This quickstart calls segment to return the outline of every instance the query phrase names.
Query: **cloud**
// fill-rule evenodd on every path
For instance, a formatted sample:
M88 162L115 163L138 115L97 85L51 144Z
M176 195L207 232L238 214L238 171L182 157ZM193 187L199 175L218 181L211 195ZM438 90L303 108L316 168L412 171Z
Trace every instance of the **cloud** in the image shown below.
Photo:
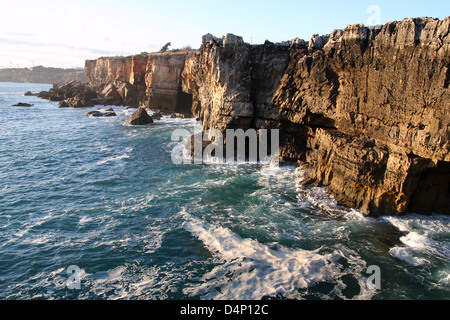
M98 43L99 47L95 47L87 45L79 45L66 43L62 41L40 41L38 36L31 37L31 33L26 36L22 33L22 37L13 37L11 33L3 33L0 33L0 46L2 49L0 52L0 68L13 66L30 67L34 65L43 65L49 67L83 67L86 60L94 59L106 56L114 56L138 54L143 51L152 52L159 50L160 46L155 44L149 43L145 45L141 44L137 46L133 44L125 42L121 43L115 43L99 39Z

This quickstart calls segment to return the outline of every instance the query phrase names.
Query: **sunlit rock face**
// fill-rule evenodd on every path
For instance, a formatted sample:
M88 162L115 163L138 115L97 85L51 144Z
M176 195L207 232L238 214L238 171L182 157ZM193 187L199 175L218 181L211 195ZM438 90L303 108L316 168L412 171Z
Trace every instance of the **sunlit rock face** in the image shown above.
M426 213L450 213L450 90L449 17L443 20L428 18L407 19L376 27L352 25L324 36L316 35L308 42L295 39L289 43L250 46L239 37L230 34L221 39L209 34L203 37L201 51L186 55L182 79L183 92L192 96L192 112L203 121L203 129L215 128L223 131L229 128L278 128L281 134L280 154L283 159L297 162L304 170L303 183L326 187L341 204L360 209L368 215L401 214L409 212Z
M155 53L153 54L143 54L129 57L101 58L94 60L88 60L85 64L85 71L90 83L88 84L100 87L106 87L112 84L116 87L122 99L121 104L136 107L140 106L170 112L190 112L191 106L189 99L186 99L181 91L181 74L183 70L185 61L185 53Z
M85 72L89 80L88 91L79 89L78 85L55 87L48 98L58 101L66 99L68 104L78 107L100 103L109 103L148 108L174 114L193 115L202 121L203 129L280 129L280 157L285 161L297 163L303 170L301 178L303 184L326 187L341 204L359 209L368 215L375 216L413 212L429 214L434 212L450 214L450 90L449 17L443 20L428 18L407 19L370 28L360 24L347 26L344 30L335 30L326 35L314 35L308 42L298 38L280 43L266 42L262 45L249 45L239 36L228 34L220 38L210 34L203 36L200 50L180 53L175 52L144 54L128 57L102 58L86 61ZM66 92L82 92L74 97Z

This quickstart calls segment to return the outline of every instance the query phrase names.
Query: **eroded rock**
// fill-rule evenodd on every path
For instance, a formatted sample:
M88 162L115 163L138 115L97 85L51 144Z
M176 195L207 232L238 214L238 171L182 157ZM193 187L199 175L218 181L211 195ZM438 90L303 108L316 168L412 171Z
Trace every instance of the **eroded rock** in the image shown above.
M108 109L104 111L97 110L93 111L87 113L87 117L114 117L118 115L113 111L108 111Z
M133 125L142 125L154 123L152 117L148 115L148 114L144 108L138 108L138 110L133 113L130 118L128 122L128 124Z
M69 107L80 108L87 107L91 107L95 105L95 100L99 98L99 96L96 91L96 88L90 86L85 83L75 82L77 81L73 81L60 85L54 85L54 87L48 91L39 92L38 97L52 101L65 101Z
M70 107L68 103L66 102L68 101L61 101L58 106L58 108L68 108Z
M18 103L13 105L13 106L20 107L30 107L35 105L27 103L20 102Z

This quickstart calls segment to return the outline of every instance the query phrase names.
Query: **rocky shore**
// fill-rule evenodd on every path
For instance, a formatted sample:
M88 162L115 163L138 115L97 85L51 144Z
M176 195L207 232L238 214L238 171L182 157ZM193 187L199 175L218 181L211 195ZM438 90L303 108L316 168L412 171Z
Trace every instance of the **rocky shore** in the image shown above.
M411 212L427 214L436 213L450 214L450 33L450 16L443 20L428 18L407 19L376 27L351 25L342 30L335 30L327 35L316 35L308 42L298 39L281 43L246 44L241 37L230 34L220 38L209 34L203 37L200 50L184 53L144 54L130 57L102 58L86 62L85 71L89 81L83 84L72 82L55 88L38 96L56 101L63 101L72 107L92 106L97 104L134 106L195 117L202 120L204 129L280 129L281 160L295 163L304 169L305 175L301 177L303 184L326 187L341 204L358 209L370 216L401 214Z

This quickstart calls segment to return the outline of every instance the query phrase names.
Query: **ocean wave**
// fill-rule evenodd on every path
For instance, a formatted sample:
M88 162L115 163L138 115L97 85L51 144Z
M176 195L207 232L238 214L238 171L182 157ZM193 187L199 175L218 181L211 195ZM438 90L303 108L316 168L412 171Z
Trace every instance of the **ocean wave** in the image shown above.
M322 299L337 297L347 299L343 292L348 287L342 277L351 276L359 284L359 292L353 299L369 299L375 293L367 288L366 279L362 274L365 269L365 262L344 248L337 249L330 253L321 252L321 250L310 251L299 249L291 249L278 245L276 249L252 239L242 238L228 229L218 226L214 226L195 217L184 211L180 213L185 217L184 228L201 240L204 244L218 259L216 267L201 278L199 285L191 285L183 290L185 294L191 296L200 296L205 299L229 299L252 300L281 295L286 298L301 299L305 293L301 294L301 289L308 290L320 283L328 283L333 285L333 289L328 293L323 293ZM343 258L351 266L347 270L339 263Z
M161 279L161 268L157 266L146 267L139 263L125 263L109 270L85 275L82 280L82 287L87 289L80 294L80 299L92 299L93 297L102 299L115 300L144 299L163 299L167 298L167 289L170 285L170 278L175 275L169 272L168 279Z
M450 259L450 245L448 241L450 234L450 217L439 215L429 217L414 215L404 217L384 217L383 219L395 226L401 231L407 234L400 238L403 245L394 247L390 250L390 254L414 266L430 264L430 257L432 256L446 260Z
M303 183L304 177L306 176L306 172L300 168L296 168L297 184L297 190L299 194L299 201L302 201L302 198L305 198L312 202L313 204L322 210L333 216L346 216L350 218L358 217L359 215L355 209L351 209L346 207L340 206L332 195L326 191L324 187L315 187L305 186Z
M130 154L133 150L133 148L129 147L125 149L123 154L116 156L112 156L96 162L97 165L102 165L110 162L114 162L122 160L127 159L130 157ZM100 148L104 148L104 146L103 146Z
M129 156L128 154L124 154L119 156L114 157L110 157L96 162L97 165L101 165L105 164L109 162L112 162L121 160L129 158Z
M430 261L424 258L421 258L417 256L417 252L413 248L407 247L401 247L397 246L390 249L389 252L391 255L414 266L418 266L426 264L430 264Z

